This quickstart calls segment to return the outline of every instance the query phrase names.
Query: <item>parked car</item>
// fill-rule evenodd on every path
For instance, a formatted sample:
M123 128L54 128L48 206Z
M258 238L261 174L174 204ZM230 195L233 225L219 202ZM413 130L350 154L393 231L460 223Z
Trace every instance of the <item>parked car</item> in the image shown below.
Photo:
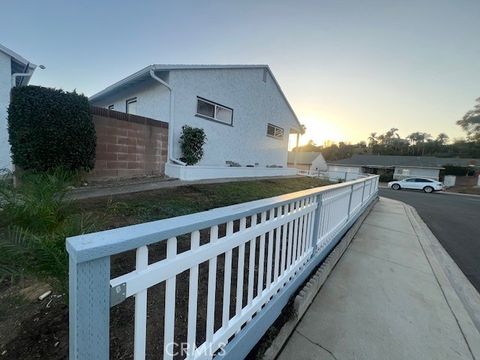
M435 191L439 191L444 189L443 183L438 181L426 178L407 178L402 180L396 181L392 181L388 183L388 187L394 190L409 189L422 190L427 193L431 193Z

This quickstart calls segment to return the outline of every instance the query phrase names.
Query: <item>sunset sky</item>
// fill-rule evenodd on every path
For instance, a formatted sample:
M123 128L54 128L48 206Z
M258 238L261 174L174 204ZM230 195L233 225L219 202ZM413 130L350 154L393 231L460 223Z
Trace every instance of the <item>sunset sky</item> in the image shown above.
M318 145L327 140L354 142L366 140L370 131L383 132L392 127L400 128L400 135L405 136L414 131L425 131L435 136L444 131L452 138L463 137L461 129L454 122L473 106L475 98L480 97L480 0L390 1L386 0L348 1L141 1L44 1L2 2L0 16L0 42L35 63L46 65L46 70L36 70L32 83L78 91L90 95L149 64L157 63L208 64L269 64L298 116L308 129L301 142L313 139Z

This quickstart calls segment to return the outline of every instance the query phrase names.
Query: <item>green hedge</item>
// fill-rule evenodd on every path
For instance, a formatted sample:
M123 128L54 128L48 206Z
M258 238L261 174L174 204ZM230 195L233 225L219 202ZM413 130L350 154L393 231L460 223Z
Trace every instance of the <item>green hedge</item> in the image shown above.
M89 170L94 167L96 139L95 129L87 97L79 94L66 92L62 90L33 86L12 88L11 101L8 111L8 127L13 163L21 168L26 170L43 171L60 167L69 170Z

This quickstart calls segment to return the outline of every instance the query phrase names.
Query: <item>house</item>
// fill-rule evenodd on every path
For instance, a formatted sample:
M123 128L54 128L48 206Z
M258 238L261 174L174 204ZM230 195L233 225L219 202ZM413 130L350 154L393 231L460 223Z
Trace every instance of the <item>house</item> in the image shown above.
M27 85L36 67L36 66L18 54L11 50L0 44L0 169L5 169L12 170L13 168L10 153L10 147L8 139L8 126L7 111L10 101L10 91L12 87L18 86Z
M293 167L305 171L310 172L314 172L327 171L328 167L326 162L323 156L320 152L302 152L290 151L288 154L288 161L287 163L289 167Z
M364 173L376 174L390 176L394 179L399 180L410 177L425 177L439 180L440 174L440 170L444 169L444 165L448 164L457 159L440 158L429 156L401 156L379 155L362 155L358 154L346 159L335 161L328 164L329 171L336 172L342 172L359 174Z
M296 170L287 167L288 145L290 134L300 134L303 128L270 69L267 65L151 65L123 79L90 97L91 105L151 118L168 123L168 158L165 168L166 175L187 180L227 177L294 175ZM204 146L204 156L196 166L187 166L181 161L182 155L179 143L183 125L201 128L206 132L207 142Z

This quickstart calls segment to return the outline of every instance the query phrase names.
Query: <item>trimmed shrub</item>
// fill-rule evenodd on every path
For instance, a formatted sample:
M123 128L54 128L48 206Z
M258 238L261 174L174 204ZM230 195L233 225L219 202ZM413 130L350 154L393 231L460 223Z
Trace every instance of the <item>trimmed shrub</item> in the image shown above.
M180 137L180 141L181 149L183 155L180 160L184 162L188 165L193 165L199 162L203 156L204 152L203 150L203 146L206 142L207 139L204 130L200 128L194 128L187 125L183 125L182 128L182 133Z
M96 138L95 129L87 97L79 94L66 92L62 90L36 86L14 87L11 94L11 101L8 111L8 127L13 163L23 169L37 171L46 171L50 169L61 168L68 170L89 170L94 167Z

